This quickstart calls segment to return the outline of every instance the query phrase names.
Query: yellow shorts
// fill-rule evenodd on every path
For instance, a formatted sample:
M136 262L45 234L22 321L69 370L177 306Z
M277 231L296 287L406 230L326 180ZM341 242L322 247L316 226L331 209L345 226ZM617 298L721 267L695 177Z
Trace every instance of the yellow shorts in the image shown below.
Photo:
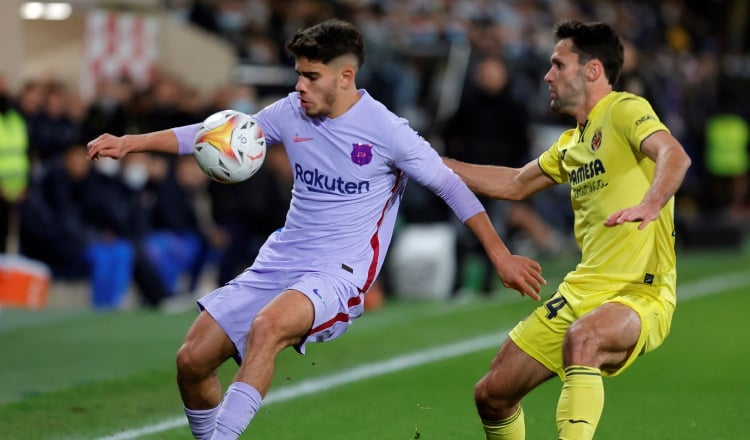
M665 299L666 295L660 295L658 289L651 292L636 289L595 292L578 288L563 282L553 296L512 329L509 336L522 350L564 379L564 370L562 356L562 346L568 328L577 319L604 303L613 302L621 303L633 309L639 316L642 323L640 337L630 356L619 369L612 371L602 371L603 376L614 376L622 372L634 362L637 357L655 349L663 342L670 330L674 305Z

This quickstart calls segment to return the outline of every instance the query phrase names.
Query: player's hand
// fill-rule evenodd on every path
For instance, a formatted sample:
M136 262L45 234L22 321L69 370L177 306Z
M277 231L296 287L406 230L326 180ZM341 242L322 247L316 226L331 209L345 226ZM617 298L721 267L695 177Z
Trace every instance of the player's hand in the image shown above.
M661 208L662 207L645 204L641 204L636 206L620 210L612 214L605 220L604 225L610 227L622 224L626 222L640 222L638 229L641 230L645 228L650 222L658 218Z
M114 159L119 159L123 157L128 153L123 136L116 136L106 133L99 136L87 144L87 158L90 160L95 161L102 157L110 157Z
M515 255L507 255L496 267L497 271L503 283L503 286L516 290L523 296L527 296L535 300L540 300L541 286L546 285L546 281L541 274L542 270L540 265L535 261L523 256Z

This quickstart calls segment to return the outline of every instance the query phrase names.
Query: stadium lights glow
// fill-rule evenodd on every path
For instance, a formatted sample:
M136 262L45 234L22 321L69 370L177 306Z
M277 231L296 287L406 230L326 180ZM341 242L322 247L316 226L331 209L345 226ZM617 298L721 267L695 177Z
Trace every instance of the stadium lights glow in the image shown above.
M19 14L23 19L32 20L64 20L71 16L72 10L72 6L68 3L59 2L57 3L27 2L21 5L19 9Z

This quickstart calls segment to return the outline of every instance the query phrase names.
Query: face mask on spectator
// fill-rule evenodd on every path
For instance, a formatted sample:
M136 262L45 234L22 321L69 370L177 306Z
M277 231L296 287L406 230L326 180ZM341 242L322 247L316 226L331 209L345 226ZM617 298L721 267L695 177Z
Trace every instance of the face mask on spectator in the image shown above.
M229 107L234 110L248 114L252 114L256 108L255 104L252 100L240 98L232 101Z
M104 111L109 113L113 111L117 107L118 103L115 98L107 96L102 96L104 97L99 98L98 103L99 107Z
M107 157L102 157L95 162L95 169L102 174L111 177L116 176L120 168L120 163L115 159Z
M127 165L124 169L122 175L123 180L126 186L133 190L139 190L143 188L148 181L148 170L144 164L137 163Z
M242 29L245 24L245 20L242 13L227 11L223 11L218 14L217 21L220 28L225 31L238 31Z

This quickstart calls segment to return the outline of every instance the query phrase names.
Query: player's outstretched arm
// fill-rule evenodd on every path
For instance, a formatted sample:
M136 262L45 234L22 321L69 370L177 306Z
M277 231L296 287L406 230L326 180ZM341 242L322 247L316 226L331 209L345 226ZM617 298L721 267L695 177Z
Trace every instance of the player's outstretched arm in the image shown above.
M505 287L512 288L518 291L521 295L528 296L536 300L540 299L541 286L546 284L546 280L542 277L540 264L526 257L512 254L497 234L487 214L484 211L473 216L466 221L466 225L472 230L482 244L487 254L494 266Z
M690 165L691 160L680 143L672 135L665 131L660 131L651 135L643 141L641 148L644 153L656 163L653 182L641 203L637 206L629 207L611 214L605 221L605 226L615 226L627 222L640 222L638 229L643 229L652 221L656 219L664 206L679 189Z
M516 200L521 200L543 189L555 184L555 182L542 172L535 159L521 168L513 168L501 166L472 164L448 158L443 158L444 163L463 179L472 191L478 194L495 199Z
M134 135L114 136L110 134L106 133L99 136L87 144L88 149L87 158L95 161L101 157L110 157L115 159L119 159L132 152L139 152L148 151L178 154L178 140L172 129L168 129L149 133Z

